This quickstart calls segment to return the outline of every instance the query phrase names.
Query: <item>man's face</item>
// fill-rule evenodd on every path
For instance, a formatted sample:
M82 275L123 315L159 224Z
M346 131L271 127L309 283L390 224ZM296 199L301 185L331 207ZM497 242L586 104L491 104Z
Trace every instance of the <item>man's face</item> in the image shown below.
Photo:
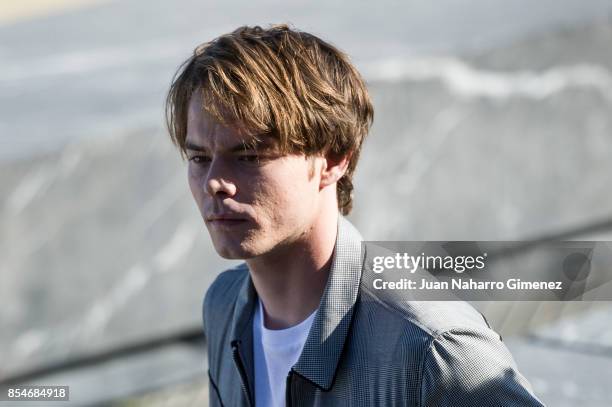
M253 258L298 241L314 222L319 208L319 175L305 155L281 155L275 152L276 141L269 136L261 136L262 142L256 150L244 143L252 138L238 127L221 125L201 110L201 98L194 96L189 105L186 144L189 186L210 234L216 250L223 258L240 259Z

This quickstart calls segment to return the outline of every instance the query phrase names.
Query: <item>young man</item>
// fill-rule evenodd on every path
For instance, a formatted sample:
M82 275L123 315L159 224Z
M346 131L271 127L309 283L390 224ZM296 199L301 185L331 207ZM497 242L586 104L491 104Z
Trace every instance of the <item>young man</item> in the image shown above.
M360 234L343 216L352 210L351 181L363 142L373 118L373 108L362 78L343 53L315 36L280 25L269 28L243 27L198 47L174 79L167 100L167 117L172 140L188 160L188 183L218 253L228 259L245 259L245 263L222 273L209 288L203 304L203 319L209 358L210 400L211 406L363 406L386 405L429 406L511 406L540 405L500 339L475 310L463 303L401 302L373 294L364 284Z

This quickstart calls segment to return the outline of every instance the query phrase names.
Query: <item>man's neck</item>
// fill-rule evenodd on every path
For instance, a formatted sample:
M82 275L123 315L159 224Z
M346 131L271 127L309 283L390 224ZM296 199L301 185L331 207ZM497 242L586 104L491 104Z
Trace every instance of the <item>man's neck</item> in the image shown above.
M270 329L283 329L296 325L307 318L318 307L328 279L337 232L338 212L334 211L319 217L311 229L304 235L300 241L279 249L267 255L247 260L254 286L264 307L264 325Z

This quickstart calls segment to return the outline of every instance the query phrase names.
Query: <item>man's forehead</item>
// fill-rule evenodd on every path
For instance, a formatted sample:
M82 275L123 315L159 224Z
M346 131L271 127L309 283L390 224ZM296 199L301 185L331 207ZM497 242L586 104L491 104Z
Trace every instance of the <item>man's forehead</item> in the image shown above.
M257 130L246 128L248 127L238 122L228 123L222 123L205 109L202 102L202 98L194 94L190 101L187 122L187 128L185 145L186 149L191 149L198 150L198 148L189 148L198 146L202 149L212 150L219 149L219 150L233 148L239 145L244 147L261 148L276 148L278 145L278 139L271 133L263 133Z

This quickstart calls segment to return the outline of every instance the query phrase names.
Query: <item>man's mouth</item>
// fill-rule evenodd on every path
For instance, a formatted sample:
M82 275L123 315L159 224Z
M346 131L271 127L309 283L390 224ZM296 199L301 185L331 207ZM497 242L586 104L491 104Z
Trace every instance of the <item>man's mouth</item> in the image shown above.
M216 226L236 226L247 222L247 219L241 218L235 216L227 215L212 215L214 216L207 217L206 221L211 225Z

